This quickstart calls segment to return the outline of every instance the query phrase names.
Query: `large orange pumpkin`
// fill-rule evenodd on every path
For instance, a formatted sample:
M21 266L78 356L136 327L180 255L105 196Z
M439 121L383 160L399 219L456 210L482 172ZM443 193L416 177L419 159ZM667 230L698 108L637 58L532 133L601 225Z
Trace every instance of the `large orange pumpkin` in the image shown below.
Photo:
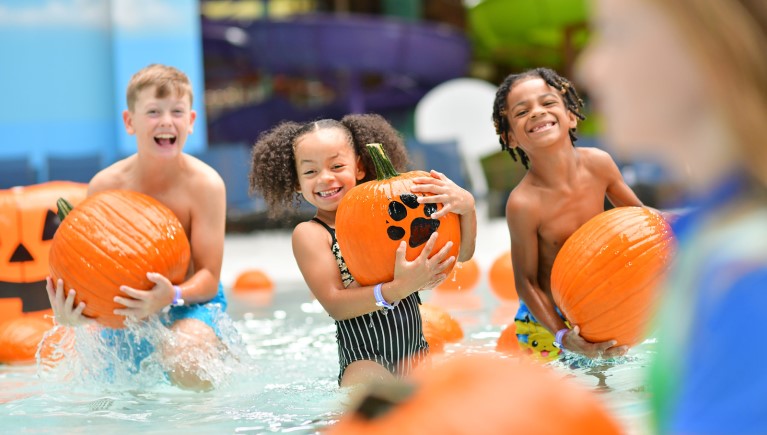
M0 190L0 319L6 320L32 314L40 316L50 312L50 306L45 289L45 279L48 274L49 249L54 235L59 226L60 221L56 213L56 199L62 196L70 197L72 204L79 204L87 195L87 184L62 181L55 181L35 185L23 186Z
M76 292L76 302L85 301L86 308L83 314L113 328L123 328L124 317L113 314L113 310L123 307L112 300L117 295L125 295L118 288L123 285L139 289L150 289L155 285L145 276L148 271L162 274L175 284L182 282L188 270L190 257L190 246L182 225L171 210L150 196L130 191L112 190L99 193L88 198L66 215L54 238L50 253L50 271L53 279L62 278L66 289L74 288Z
M410 382L392 381L371 385L358 402L357 406L344 414L336 425L328 430L327 435L430 434L472 435L477 434L582 434L594 435L623 433L622 428L596 394L548 367L538 364L483 354L458 354L417 372ZM524 396L510 403L509 392L518 392Z
M601 342L614 339L621 345L634 345L642 341L659 295L659 284L668 268L674 252L675 244L670 227L659 214L650 209L642 207L618 207L602 213L589 220L567 239L554 261L551 279L552 294L555 302L572 325L579 325L583 337L592 342Z
M412 171L401 174L396 172L380 144L368 144L367 148L376 167L377 179L360 184L351 189L341 200L336 215L336 234L339 246L349 271L359 284L368 285L392 281L396 250L402 240L407 242L406 260L413 261L421 252L426 242L434 232L439 232L434 252L438 251L449 241L454 242L448 254L457 257L460 245L460 221L457 215L450 213L439 219L432 219L431 215L442 208L442 204L418 204L416 194L411 193L412 179L430 175L423 171ZM444 273L449 273L455 263Z

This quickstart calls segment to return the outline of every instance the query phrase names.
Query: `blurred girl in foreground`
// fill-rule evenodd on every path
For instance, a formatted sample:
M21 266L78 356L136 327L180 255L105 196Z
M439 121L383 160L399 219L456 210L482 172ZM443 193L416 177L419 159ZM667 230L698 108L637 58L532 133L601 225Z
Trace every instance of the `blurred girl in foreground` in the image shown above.
M650 376L656 430L665 433L767 433L767 414L763 405L767 392L767 348L761 343L767 294L767 110L767 4L764 0L595 0L594 17L597 35L582 59L579 73L605 120L606 140L626 157L652 156L661 161L674 176L684 178L688 187L690 212L673 225L681 246L658 319L658 351Z

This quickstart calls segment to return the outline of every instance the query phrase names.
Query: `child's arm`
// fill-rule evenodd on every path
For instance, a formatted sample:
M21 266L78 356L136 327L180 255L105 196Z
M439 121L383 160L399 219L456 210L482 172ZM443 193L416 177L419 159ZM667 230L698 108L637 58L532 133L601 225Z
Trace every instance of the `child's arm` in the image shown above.
M345 289L342 284L339 269L335 258L330 249L331 239L326 230L319 225L311 222L305 222L298 225L293 233L292 241L294 257L309 288L323 307L333 319L340 320L352 318L381 309L376 304L373 286ZM387 302L393 303L408 296L412 293L419 290L431 282L445 278L444 270L454 261L454 257L447 258L450 243L437 252L433 253L438 233L434 233L425 245L421 254L411 263L405 259L406 245L403 241L397 251L393 281L386 283L382 286L382 295Z
M451 212L459 215L461 230L461 245L457 261L467 261L472 257L475 250L477 227L475 204L473 195L453 182L442 173L432 170L430 173L431 177L418 177L411 180L416 184L411 188L411 192L422 192L431 193L432 195L418 198L419 203L440 203L444 206L430 217L437 219Z
M643 206L642 202L624 180L620 171L617 165L607 153L602 152L597 161L598 168L597 173L607 178L607 184L606 195L608 199L615 207L630 206Z
M512 262L516 289L520 299L525 302L533 316L547 329L553 334L562 329L567 327L562 319L558 314L552 298L540 287L539 278L538 226L540 213L533 201L526 198L518 198L510 197L506 209L507 222L511 239ZM598 343L592 343L587 341L580 336L578 326L574 324L574 328L565 334L563 342L565 348L570 351L585 355L590 358L620 356L628 350L624 347L612 347L616 344L615 340Z

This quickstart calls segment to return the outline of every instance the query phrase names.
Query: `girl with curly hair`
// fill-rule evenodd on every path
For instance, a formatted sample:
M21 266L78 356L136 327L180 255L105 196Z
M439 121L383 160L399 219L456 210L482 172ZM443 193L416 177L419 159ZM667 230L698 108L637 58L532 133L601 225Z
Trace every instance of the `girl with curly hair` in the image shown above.
M310 290L336 323L340 370L338 378L339 385L348 386L407 374L428 355L428 345L423 336L419 306L419 290L432 287L446 278L445 269L457 259L448 255L452 242L435 252L436 232L432 235L419 256L412 261L405 259L406 245L404 241L397 249L393 280L382 285L360 287L347 269L335 236L335 221L338 205L346 193L359 183L375 179L376 175L373 163L365 148L367 143L380 143L396 169L405 172L408 161L405 147L398 132L380 115L348 115L339 121L328 119L307 123L283 122L261 136L254 146L250 182L251 190L263 195L272 216L297 208L301 196L318 210L313 219L297 224L292 235L294 257ZM461 245L457 261L466 261L473 255L476 232L476 218L473 196L437 171L431 171L430 176L415 178L413 192L428 192L434 194L419 201L443 203L443 208L431 217L437 219L450 211L461 218ZM377 290L384 303L376 298Z

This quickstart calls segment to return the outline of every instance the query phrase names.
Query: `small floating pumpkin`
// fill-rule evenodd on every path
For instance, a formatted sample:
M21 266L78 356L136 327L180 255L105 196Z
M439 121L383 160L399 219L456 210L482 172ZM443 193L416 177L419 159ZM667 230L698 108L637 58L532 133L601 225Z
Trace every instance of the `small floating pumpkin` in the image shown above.
M0 325L0 363L9 364L21 364L34 362L38 346L43 338L45 333L53 327L51 320L32 315L25 315L8 320L4 320Z
M429 304L421 304L419 308L422 320L423 334L432 351L437 352L443 349L445 343L452 343L460 341L464 335L463 330L459 322L446 311L436 306Z
M232 288L235 291L241 292L256 291L263 291L268 292L274 290L274 284L270 277L263 271L259 269L249 269L242 272L238 275Z
M618 207L602 213L589 220L567 239L554 261L551 280L552 294L555 302L572 325L579 325L582 337L594 343L615 339L621 345L634 345L642 340L659 296L659 284L668 269L675 250L675 244L671 228L658 213L646 207Z
M150 196L137 192L122 190L111 190L98 193L88 198L74 209L65 201L60 201L59 206L62 222L54 237L50 252L50 272L54 281L61 278L66 289L72 288L76 290L76 303L82 301L86 303L85 316L94 318L103 325L114 328L123 328L124 317L113 314L113 310L123 306L113 301L115 296L124 294L118 288L123 285L138 289L150 290L154 285L146 276L146 272L155 272L163 275L176 285L183 282L188 270L190 258L190 246L182 225L171 210Z
M452 271L443 282L438 285L434 290L441 292L468 292L475 288L479 282L481 273L476 260L472 258L467 261L459 263L454 267Z
M457 215L450 213L439 219L432 219L431 215L442 208L442 204L422 204L417 202L417 195L412 193L413 178L431 176L425 171L412 171L400 174L394 168L380 144L368 144L367 148L375 165L377 179L357 185L346 194L339 204L336 216L336 234L339 246L349 270L360 285L371 285L392 280L397 249L402 240L407 242L406 260L413 261L421 252L425 244L434 232L439 232L434 252L438 251L449 241L454 242L448 254L457 257L460 245L460 221ZM444 272L449 274L452 265Z
M514 279L514 274L511 255L511 251L507 250L496 258L492 265L488 274L489 285L493 293L500 299L506 301L518 301L518 297Z

